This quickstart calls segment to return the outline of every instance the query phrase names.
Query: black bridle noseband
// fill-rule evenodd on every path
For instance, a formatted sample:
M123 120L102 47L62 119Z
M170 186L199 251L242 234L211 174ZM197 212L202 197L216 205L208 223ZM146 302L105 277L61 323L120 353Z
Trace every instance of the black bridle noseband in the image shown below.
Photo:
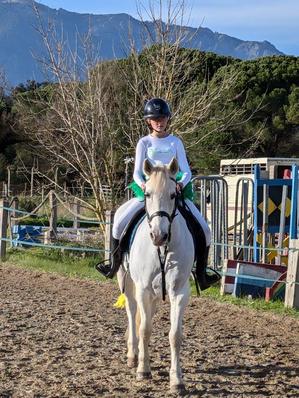
M160 264L162 279L162 298L165 302L166 291L165 272L165 268L166 260L168 252L168 244L171 238L171 229L172 223L177 214L176 213L178 207L179 197L179 193L176 193L174 197L175 201L173 210L171 214L168 213L162 210L153 213L153 214L149 215L146 206L146 198L147 196L145 191L144 195L145 201L145 209L147 218L149 226L154 217L165 217L168 219L169 223L168 233L163 257L161 251L160 246L157 247L157 251ZM176 183L178 182L174 178L170 177L170 179Z

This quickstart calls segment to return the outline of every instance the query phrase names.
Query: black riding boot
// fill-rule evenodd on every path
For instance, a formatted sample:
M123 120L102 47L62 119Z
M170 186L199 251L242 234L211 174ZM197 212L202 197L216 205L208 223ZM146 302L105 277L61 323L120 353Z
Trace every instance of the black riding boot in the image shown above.
M212 274L208 274L207 271L207 267L209 251L209 246L205 248L204 254L197 259L196 264L196 275L199 286L201 291L205 290L211 286L213 284L220 280L221 276L215 271L214 272L216 273Z
M107 278L111 278L112 279L119 269L120 266L122 261L122 254L121 250L119 246L119 240L112 237L112 243L111 241L112 246L111 249L110 262L105 261L105 260L97 264L95 267L99 272Z

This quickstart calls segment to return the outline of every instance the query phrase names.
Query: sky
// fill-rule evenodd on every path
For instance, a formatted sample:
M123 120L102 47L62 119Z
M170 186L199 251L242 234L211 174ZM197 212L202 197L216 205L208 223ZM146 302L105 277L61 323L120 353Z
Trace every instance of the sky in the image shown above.
M208 27L213 31L226 34L244 40L262 41L266 40L274 44L276 48L286 54L299 56L299 0L187 0L185 25L196 27ZM147 5L149 0L37 0L38 2L46 5L52 8L63 8L67 10L82 13L103 14L126 13L138 18L136 2ZM163 0L166 4L168 0Z

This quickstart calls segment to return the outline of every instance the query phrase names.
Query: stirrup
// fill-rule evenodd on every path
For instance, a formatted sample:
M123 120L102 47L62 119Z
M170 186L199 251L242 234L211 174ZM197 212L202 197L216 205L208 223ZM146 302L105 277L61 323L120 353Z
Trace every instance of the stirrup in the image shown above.
M212 268L208 267L206 269L205 276L204 278L206 283L201 289L201 290L205 290L207 289L216 283L221 279L221 276L219 272ZM212 271L212 274L207 273L207 270Z
M99 272L104 276L107 278L108 278L111 271L111 261L109 259L105 259L95 265L95 269Z
M206 272L206 276L210 277L211 279L212 280L216 279L214 280L216 281L211 283L216 283L218 281L222 278L222 275L216 270L210 267L207 267L206 270L207 271L212 271L212 275L210 275Z
M207 267L204 272L203 274L198 275L196 274L197 281L201 291L203 291L209 288L214 284L218 282L221 278L221 276L219 272L214 269ZM207 271L208 270L213 272L213 274L212 275L208 274Z

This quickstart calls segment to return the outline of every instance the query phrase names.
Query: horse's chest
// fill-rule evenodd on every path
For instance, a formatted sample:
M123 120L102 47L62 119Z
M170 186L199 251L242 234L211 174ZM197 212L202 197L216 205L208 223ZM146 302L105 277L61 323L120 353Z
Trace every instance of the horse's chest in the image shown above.
M143 286L151 286L158 293L162 285L161 268L161 264L158 253L158 248L154 246L150 238L150 233L148 225L145 219L141 224L138 229L133 243L131 249L129 261L129 269L131 277L135 283L139 283ZM193 240L186 226L185 222L181 222L179 229L175 224L172 234L172 240L169 244L165 265L165 273L167 289L172 289L176 290L181 286L185 284L190 275L194 257ZM162 261L164 261L163 257L164 253L163 248L161 248L162 256ZM179 216L177 222L182 218Z

